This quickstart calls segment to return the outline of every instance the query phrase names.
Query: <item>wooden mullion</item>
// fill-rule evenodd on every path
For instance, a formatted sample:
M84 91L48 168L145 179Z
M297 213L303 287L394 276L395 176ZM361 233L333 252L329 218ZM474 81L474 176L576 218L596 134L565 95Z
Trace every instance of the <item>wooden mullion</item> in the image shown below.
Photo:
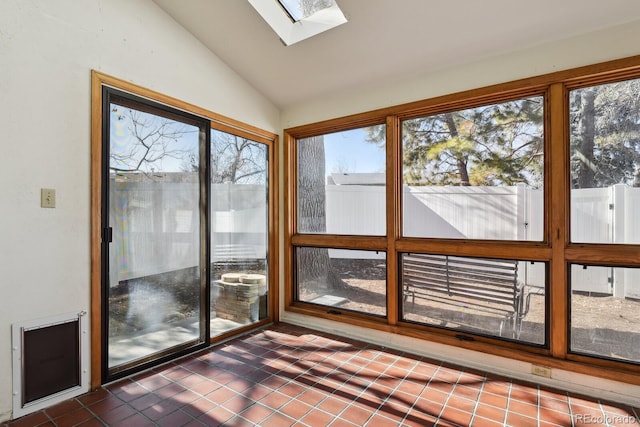
M279 147L279 139L276 135L272 143L267 144L269 150L268 163L269 176L268 179L268 208L269 212L268 229L268 246L269 250L268 255L269 298L268 305L269 303L268 317L270 321L278 321L280 313L279 296L281 291L280 279L280 215L280 205L279 200L280 196L279 161L280 156Z
M387 320L390 325L397 325L400 315L400 291L398 256L396 249L396 243L401 236L402 216L401 200L403 184L402 175L402 145L400 121L394 116L388 116L386 122L386 162L387 168L386 181L387 251Z
M549 225L546 229L552 250L551 254L548 304L550 308L549 318L550 344L550 350L553 357L560 359L565 359L567 353L568 337L568 295L567 272L565 257L565 249L568 237L568 207L570 195L568 173L568 94L563 84L559 83L550 87L548 98L548 120L546 160L547 190L547 206Z
M612 266L637 266L640 261L640 246L636 245L612 244L570 244L565 251L565 258L570 262L580 264L588 264Z
M532 261L548 261L551 256L551 249L547 244L531 242L520 242L506 241L502 242L488 241L478 241L442 239L403 238L396 243L396 248L399 252L410 253L422 253L439 255L462 256L484 258L489 258L510 259Z
M295 297L294 292L293 255L293 246L292 237L295 233L297 225L296 215L297 209L294 202L296 200L297 182L296 178L297 174L297 167L295 145L295 139L288 132L284 132L283 142L284 162L284 221L285 225L284 230L284 280L280 283L284 283L284 301L285 309L293 304Z
M368 236L350 236L323 234L295 234L288 239L293 246L299 246L320 247L342 249L353 249L379 251L387 251L387 238L383 236L376 237Z

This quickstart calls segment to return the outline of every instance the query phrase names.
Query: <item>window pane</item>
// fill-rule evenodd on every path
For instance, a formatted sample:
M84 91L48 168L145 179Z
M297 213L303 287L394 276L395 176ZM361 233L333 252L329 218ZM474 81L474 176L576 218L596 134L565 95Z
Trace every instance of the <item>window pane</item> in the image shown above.
M543 232L543 191L544 173L543 98L540 96L413 119L402 122L403 160L403 236L412 237L542 241Z
M324 248L296 247L297 300L330 307L336 310L346 310L360 312L377 316L386 316L386 253L371 251L329 249Z
M640 363L640 269L615 267L572 265L570 271L571 300L570 304L570 351L577 353Z
M570 94L571 192L571 238L572 242L595 243L617 243L640 244L640 224L632 219L640 207L640 79L572 90Z
M298 222L298 233L319 233L357 235L386 235L385 182L385 125L370 127L317 136L298 140L298 191L297 200Z
M293 21L299 21L310 16L319 11L331 7L335 4L335 0L308 0L304 1L296 0L278 0L278 1L291 17Z
M268 244L268 149L266 145L238 136L212 129L211 134L211 273L211 335L215 336L235 328L266 318L268 314L268 266L267 262Z
M546 264L541 262L485 259L423 254L401 254L402 320L433 326L542 345L546 343L545 335L546 303L545 295L546 281Z
M108 331L108 369L115 369L135 361L162 354L168 350L200 339L201 297L200 264L200 236L199 127L161 115L160 111L152 113L111 102L109 113L109 225L112 229L113 241L109 246Z

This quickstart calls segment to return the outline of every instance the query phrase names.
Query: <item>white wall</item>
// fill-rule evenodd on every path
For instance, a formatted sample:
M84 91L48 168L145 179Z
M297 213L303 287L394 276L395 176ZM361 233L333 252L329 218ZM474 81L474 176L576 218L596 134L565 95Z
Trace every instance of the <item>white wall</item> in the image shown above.
M557 71L640 54L638 39L640 32L640 21L631 23L582 36L534 47L526 50L487 59L483 61L422 75L402 81L391 81L387 84L361 91L333 93L307 103L293 106L282 111L282 126L286 128L434 97ZM282 311L281 319L292 323L326 330L388 346L401 348L416 353L449 360L478 368L580 392L593 396L602 396L622 402L637 403L640 399L640 387L586 376L555 369L551 381L530 375L530 364L514 361L479 353L365 329L350 325Z
M286 128L373 110L462 91L544 74L577 67L640 54L638 39L640 32L640 20L630 23L586 35L557 42L544 44L525 50L490 58L485 60L427 74L416 73L414 77L403 80L392 80L385 84L360 91L329 93L324 97L289 107L282 111L282 126Z
M16 322L89 308L90 250L90 70L95 69L269 131L277 132L280 128L279 111L149 0L1 0L0 8L0 220L0 421L9 418L12 400L10 324ZM57 208L40 209L40 190L43 186L57 190Z

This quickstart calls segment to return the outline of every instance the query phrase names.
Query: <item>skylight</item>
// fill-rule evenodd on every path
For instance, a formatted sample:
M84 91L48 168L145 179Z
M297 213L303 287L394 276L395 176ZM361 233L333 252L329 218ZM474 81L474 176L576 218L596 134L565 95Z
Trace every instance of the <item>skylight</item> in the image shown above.
M294 22L307 18L316 12L324 9L329 8L335 4L335 0L277 0L291 17Z
M248 0L249 2L278 35L284 44L288 46L333 28L347 22L346 18L334 0Z

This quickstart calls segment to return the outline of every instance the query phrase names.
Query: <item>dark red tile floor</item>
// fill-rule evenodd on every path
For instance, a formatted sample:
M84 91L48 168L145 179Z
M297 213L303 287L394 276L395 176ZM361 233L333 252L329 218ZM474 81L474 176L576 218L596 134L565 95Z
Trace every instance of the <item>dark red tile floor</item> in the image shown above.
M458 368L431 360L293 326L281 324L236 339L177 361L108 385L98 390L8 423L6 427L65 426L277 426L350 426L491 426L542 427L591 425L640 426L640 409L522 383L487 373Z

